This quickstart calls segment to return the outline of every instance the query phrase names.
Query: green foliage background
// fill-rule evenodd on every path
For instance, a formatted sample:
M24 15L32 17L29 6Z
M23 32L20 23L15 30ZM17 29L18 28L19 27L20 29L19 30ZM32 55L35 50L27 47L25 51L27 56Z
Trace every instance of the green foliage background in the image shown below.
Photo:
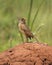
M18 30L17 24L18 20L17 22L17 15L18 17L22 17L26 18L27 22L27 24L29 24L30 29L32 26L32 31L35 35L35 32L37 36L40 41L40 42L47 43L50 45L52 45L52 0L44 0L44 2L42 4L41 3L43 1L41 0L32 0L33 2L32 3L31 12L29 12L30 6L30 4L31 0L0 0L0 51L2 51L8 49L10 47L12 47L16 45L17 44L21 43L22 41L20 34ZM34 20L35 14L36 16L36 17L34 21L33 26L32 24L33 18ZM40 25L41 26L43 26L39 29L38 29ZM38 13L36 15L36 13L38 9ZM40 3L41 4L41 5L40 7ZM32 17L29 17L30 16Z

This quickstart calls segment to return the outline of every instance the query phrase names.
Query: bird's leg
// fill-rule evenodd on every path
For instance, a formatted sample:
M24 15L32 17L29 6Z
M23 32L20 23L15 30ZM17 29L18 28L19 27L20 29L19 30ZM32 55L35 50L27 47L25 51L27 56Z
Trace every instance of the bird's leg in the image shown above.
M28 37L26 35L26 42L28 42Z
M21 38L21 39L24 44L24 39L22 34L19 30Z

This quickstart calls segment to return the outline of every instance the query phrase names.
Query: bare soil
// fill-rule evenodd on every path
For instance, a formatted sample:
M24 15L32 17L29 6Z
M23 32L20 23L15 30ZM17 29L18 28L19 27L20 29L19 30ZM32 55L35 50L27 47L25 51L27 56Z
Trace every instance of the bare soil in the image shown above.
M52 46L44 45L46 44L34 43L23 43L25 44L18 45L13 48L10 49L1 53L0 54L0 65L52 65Z

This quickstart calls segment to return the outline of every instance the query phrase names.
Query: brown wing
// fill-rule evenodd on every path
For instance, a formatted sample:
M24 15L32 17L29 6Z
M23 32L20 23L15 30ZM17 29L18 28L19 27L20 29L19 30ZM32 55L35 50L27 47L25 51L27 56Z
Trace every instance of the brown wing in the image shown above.
M24 32L26 36L27 37L31 39L32 37L33 39L33 34L32 33L28 27L26 25L22 24L21 28Z

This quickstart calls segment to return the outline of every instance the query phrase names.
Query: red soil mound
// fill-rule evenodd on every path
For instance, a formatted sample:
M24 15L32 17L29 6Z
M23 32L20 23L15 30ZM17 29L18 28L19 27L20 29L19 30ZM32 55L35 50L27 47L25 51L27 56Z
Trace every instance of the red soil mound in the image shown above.
M45 44L32 43L24 43L26 44L22 44L15 47L7 51L0 53L0 65L52 65L52 46L44 45Z

